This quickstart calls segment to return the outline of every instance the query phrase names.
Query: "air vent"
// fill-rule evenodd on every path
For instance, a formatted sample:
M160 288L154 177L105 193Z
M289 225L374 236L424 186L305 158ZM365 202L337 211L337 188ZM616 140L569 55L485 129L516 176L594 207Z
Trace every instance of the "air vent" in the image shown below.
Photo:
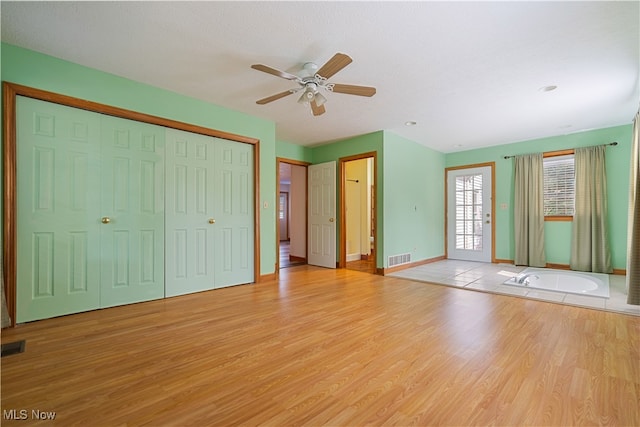
M399 265L406 264L411 262L411 254L409 253L405 253L407 254L403 254L391 256L388 257L388 267L391 267Z

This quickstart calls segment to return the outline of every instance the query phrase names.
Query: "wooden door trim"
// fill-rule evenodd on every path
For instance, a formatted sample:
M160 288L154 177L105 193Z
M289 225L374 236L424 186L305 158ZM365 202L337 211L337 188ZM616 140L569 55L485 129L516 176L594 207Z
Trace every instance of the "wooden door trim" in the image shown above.
M340 204L339 221L339 244L340 254L338 262L338 268L346 268L346 214L345 203L346 163L350 161L373 158L373 191L376 195L374 208L376 223L378 220L378 206L377 187L378 183L377 168L377 151L373 151L345 157L338 158L339 188L339 200ZM377 268L378 244L378 228L377 223L374 232L374 249L375 263Z
M456 170L468 169L486 167L490 167L491 179L491 262L496 264L495 247L495 196L495 190L496 186L495 177L495 162L485 162L474 164L457 166L445 168L444 187L444 215L445 219L444 230L444 257L448 259L448 172Z
M260 280L260 196L259 187L260 139L244 136L160 117L69 96L9 82L3 82L3 139L4 143L3 152L4 185L3 200L3 272L5 283L5 291L8 313L11 318L11 326L15 326L16 312L16 287L17 261L16 246L17 240L16 215L16 96L22 96L112 116L156 125L252 145L254 150L254 283Z

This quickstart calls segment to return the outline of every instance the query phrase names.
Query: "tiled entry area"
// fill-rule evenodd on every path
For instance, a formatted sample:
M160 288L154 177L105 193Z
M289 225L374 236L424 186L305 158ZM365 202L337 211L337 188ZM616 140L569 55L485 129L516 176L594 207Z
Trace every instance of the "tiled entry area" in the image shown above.
M388 274L389 276L414 280L499 294L507 294L527 298L585 307L640 316L640 306L626 304L625 283L625 276L615 275L609 275L610 283L610 299L527 288L520 288L503 284L509 277L514 276L526 268L507 264L495 264L454 260L444 260Z

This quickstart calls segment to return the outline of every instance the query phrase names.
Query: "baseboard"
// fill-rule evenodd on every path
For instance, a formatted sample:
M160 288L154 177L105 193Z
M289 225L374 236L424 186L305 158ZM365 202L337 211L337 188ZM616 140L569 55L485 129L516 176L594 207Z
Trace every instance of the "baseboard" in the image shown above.
M625 275L626 277L626 269L613 269L613 270L612 274L617 275Z
M570 266L567 264L548 263L546 263L545 267L548 268L563 270L570 270Z
M292 255L289 255L289 260L293 262L305 262L306 264L307 259L304 257L300 257Z
M439 261L446 259L444 255L437 257L423 260L409 263L387 268L378 268L376 273L382 275L386 275L395 272L431 263Z
M359 253L355 253L357 254L347 254L346 259L347 262L357 261L361 259Z
M494 263L501 264L513 264L514 262L514 260L506 259L496 259L492 262Z
M268 274L259 276L258 282L262 282L266 281L275 280L277 279L277 274L276 272Z

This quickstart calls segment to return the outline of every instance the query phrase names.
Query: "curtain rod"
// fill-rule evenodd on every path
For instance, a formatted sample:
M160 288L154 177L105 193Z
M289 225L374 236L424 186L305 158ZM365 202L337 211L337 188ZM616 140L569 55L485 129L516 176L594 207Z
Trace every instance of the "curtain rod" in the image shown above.
M602 144L602 146L614 146L618 145L618 142L615 141L607 144ZM504 159L507 159L516 157L516 155L512 155L508 156L504 156ZM557 151L563 151L561 150L554 150Z

